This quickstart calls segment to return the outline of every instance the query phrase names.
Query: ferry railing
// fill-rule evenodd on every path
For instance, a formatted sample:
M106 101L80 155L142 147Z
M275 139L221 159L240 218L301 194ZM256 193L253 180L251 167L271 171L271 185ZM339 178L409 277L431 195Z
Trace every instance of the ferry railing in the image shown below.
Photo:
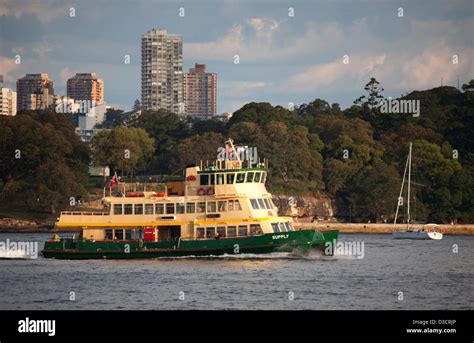
M61 215L83 215L98 216L102 216L109 215L109 212L91 212L73 211L63 211L62 210Z

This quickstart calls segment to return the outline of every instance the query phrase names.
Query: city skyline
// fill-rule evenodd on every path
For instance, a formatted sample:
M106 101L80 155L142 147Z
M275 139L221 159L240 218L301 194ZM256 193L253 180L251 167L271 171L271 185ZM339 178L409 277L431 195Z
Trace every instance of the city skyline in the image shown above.
M107 85L105 98L110 105L129 110L135 99L140 99L140 36L155 26L183 36L183 71L193 67L195 63L204 64L219 75L218 113L236 110L246 103L254 101L286 106L291 102L297 105L319 98L347 107L361 94L363 86L371 76L375 76L385 89L384 96L393 98L415 89L427 89L441 84L455 86L468 82L473 74L472 10L470 2L457 0L447 8L442 1L395 4L384 1L374 5L363 1L352 4L342 1L312 3L297 1L290 5L279 1L268 7L265 1L255 4L247 1L218 3L214 1L172 3L143 1L114 3L103 0L96 3L70 5L54 1L34 2L24 1L12 2L0 1L0 68L5 77L5 86L14 89L16 80L26 74L37 73L49 73L50 79L55 80L55 93L66 94L66 80L79 72L97 72ZM293 17L289 15L289 6L293 8ZM235 64L235 55L239 55L239 64ZM19 55L22 64L14 64ZM131 64L124 63L127 55ZM343 64L345 54L349 63ZM456 55L457 63L452 62Z

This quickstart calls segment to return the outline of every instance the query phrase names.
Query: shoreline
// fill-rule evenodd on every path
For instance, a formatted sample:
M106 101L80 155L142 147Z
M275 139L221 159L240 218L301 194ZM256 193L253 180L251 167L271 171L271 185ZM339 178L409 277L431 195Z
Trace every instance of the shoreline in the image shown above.
M390 234L395 230L404 230L407 226L404 224L381 224L373 223L369 224L365 223L319 223L301 222L295 221L294 226L297 230L304 229L311 229L320 231L324 231L337 229L340 233L349 234ZM80 232L82 228L55 228L51 226L41 225L36 226L20 226L22 227L6 226L0 227L0 233L71 233ZM453 225L447 224L438 224L437 230L442 233L448 235L457 235L474 236L474 224L457 224ZM416 227L422 227L422 225L413 225Z
M312 229L322 231L338 229L340 233L355 234L361 233L366 234L390 234L395 230L402 230L406 229L406 224L386 224L370 223L372 224L364 223L319 223L295 222L294 227L298 229ZM437 231L447 235L457 235L474 236L474 224L438 224ZM417 228L421 228L424 226L415 224L413 227Z

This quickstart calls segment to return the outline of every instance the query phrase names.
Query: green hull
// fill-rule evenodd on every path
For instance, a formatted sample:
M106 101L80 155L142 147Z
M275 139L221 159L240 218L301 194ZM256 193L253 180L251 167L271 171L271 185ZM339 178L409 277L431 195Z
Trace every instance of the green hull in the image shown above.
M314 248L319 248L324 252L325 242L333 242L337 239L338 231L329 231L321 232L310 230L302 230L289 232L265 234L260 236L238 238L187 240L168 242L110 241L88 242L75 242L65 239L58 242L46 242L42 255L47 258L68 259L139 259L165 257L198 256L250 253L257 254L276 252L307 252Z

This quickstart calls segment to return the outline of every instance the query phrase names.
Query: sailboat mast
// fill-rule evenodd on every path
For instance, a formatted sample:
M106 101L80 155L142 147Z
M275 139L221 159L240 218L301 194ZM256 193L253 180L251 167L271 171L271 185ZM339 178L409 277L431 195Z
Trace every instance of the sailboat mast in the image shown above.
M409 156L408 175L408 186L407 191L408 189L407 200L407 228L409 228L410 224L410 205L411 177L411 172L412 152L412 142L410 142L409 151Z
M410 156L408 154L406 161L403 176L400 192L397 204L396 215L395 213L394 224L398 223L397 222L398 214L399 213L399 209L402 204L400 201L401 198L402 200L403 190L404 186L407 172L409 160Z

